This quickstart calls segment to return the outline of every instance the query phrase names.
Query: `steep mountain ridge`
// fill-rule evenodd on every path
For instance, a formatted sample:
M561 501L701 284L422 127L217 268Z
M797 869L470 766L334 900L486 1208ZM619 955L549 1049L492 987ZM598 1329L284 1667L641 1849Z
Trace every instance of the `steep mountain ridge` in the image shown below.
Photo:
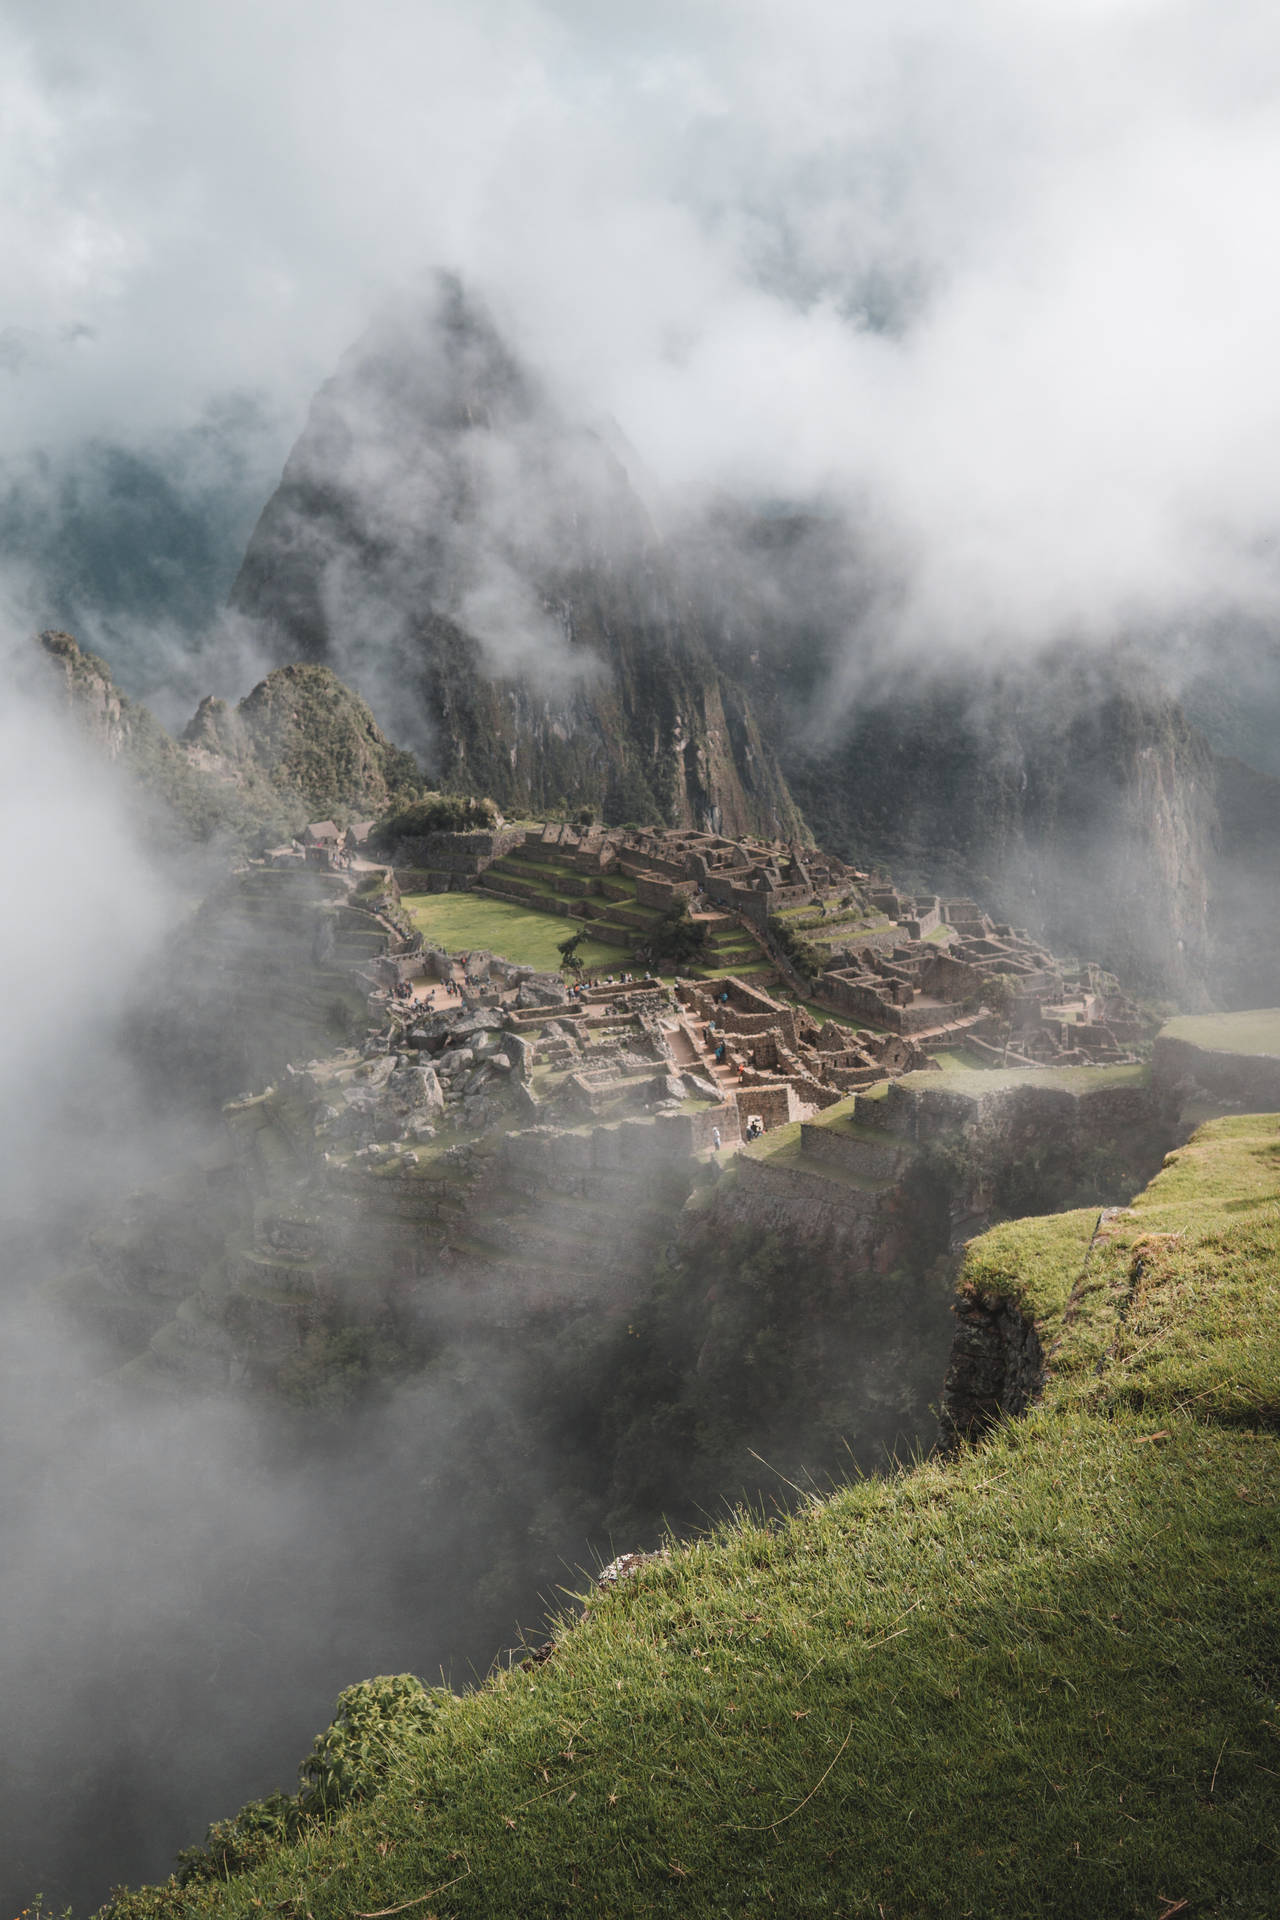
M38 687L56 698L86 731L97 749L130 776L133 795L140 795L148 824L164 845L178 847L211 842L240 851L299 830L306 821L326 816L379 813L421 791L422 778L414 758L388 741L365 704L326 667L299 664L274 670L234 708L212 695L204 699L179 740L174 740L148 708L120 693L105 662L82 649L71 635L49 630L39 636L40 659L54 674L39 674Z
M219 777L250 785L265 781L283 801L304 807L310 819L353 809L370 813L385 812L397 797L420 790L422 776L412 755L394 746L378 726L367 705L324 666L295 664L275 669L234 708L211 696L204 699L180 739L190 761Z
M1057 950L1096 953L1131 983L1193 1003L1205 998L1238 1006L1280 998L1280 894L1274 848L1280 838L1280 781L1217 752L1168 688L1163 652L1153 639L986 658L934 651L903 661L878 654L875 569L838 517L814 511L751 512L722 505L689 542L688 570L700 583L706 626L726 667L738 675L818 840L847 858L886 864L909 886L974 895Z
M941 682L856 710L833 742L815 748L793 734L780 756L822 842L890 864L906 884L974 894L1058 950L1099 952L1126 981L1188 1004L1271 1005L1280 995L1279 781L1216 755L1179 707L1147 674L1085 672L1065 662L1046 662L1000 681Z
M874 628L875 572L843 518L830 512L723 508L661 540L617 452L555 408L455 281L442 280L434 303L389 315L357 346L321 393L250 544L231 607L269 658L330 661L423 751L437 785L492 795L509 813L591 803L609 820L648 819L789 838L810 835L853 860L885 862L909 884L980 897L1060 950L1096 953L1127 979L1187 1003L1280 997L1267 823L1280 823L1280 782L1231 774L1166 690L1150 650L1063 648L1032 660L920 659L888 677L857 636Z
M445 279L433 304L392 314L361 342L321 393L249 546L230 604L270 659L327 661L393 718L394 727L421 745L437 785L489 792L506 811L540 811L568 800L595 803L611 820L655 819L731 832L807 839L798 810L741 690L713 659L691 601L620 461L599 435L566 421L515 362L484 315Z

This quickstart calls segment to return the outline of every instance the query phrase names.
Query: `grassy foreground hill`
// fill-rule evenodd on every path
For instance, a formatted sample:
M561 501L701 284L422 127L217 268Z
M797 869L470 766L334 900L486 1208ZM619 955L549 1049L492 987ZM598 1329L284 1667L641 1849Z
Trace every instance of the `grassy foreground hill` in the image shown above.
M1260 1916L1280 1910L1280 1573L1277 1525L1280 1389L1280 1115L1225 1118L1205 1126L1128 1209L1099 1217L1094 1209L1001 1225L969 1248L961 1291L1033 1324L1048 1363L1044 1395L1023 1420L1000 1420L982 1441L888 1479L862 1481L773 1525L745 1518L589 1600L548 1659L514 1667L463 1698L424 1689L408 1676L352 1688L303 1771L303 1788L221 1823L168 1884L115 1898L112 1920L208 1915L298 1917L625 1914L923 1916Z

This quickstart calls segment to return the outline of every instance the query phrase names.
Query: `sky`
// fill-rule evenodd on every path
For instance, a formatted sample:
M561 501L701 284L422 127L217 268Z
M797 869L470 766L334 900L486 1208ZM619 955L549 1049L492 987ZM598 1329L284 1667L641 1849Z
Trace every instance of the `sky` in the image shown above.
M242 0L176 9L153 0L10 0L0 16L0 244L9 269L0 321L0 437L12 466L29 454L73 465L86 441L169 450L233 407L246 501L265 497L317 387L379 307L438 266L461 271L532 366L584 416L612 418L675 508L726 488L768 499L825 496L857 514L895 584L887 619L893 645L1023 648L1064 635L1106 639L1128 626L1274 612L1280 468L1280 261L1270 243L1270 189L1280 162L1280 15L1258 0L789 0L586 5L570 0Z

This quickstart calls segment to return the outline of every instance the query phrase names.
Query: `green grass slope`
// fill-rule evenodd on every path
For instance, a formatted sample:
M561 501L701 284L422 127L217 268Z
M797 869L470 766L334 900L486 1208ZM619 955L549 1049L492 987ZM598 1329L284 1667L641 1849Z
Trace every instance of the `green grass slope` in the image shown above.
M404 895L403 905L428 943L453 952L474 949L492 950L517 964L553 972L562 965L558 944L582 929L580 923L524 907L477 890L472 892ZM616 970L630 963L628 952L587 937L578 948L578 956L587 972Z
M1232 1013L1177 1016L1162 1028L1162 1035L1206 1050L1280 1057L1280 1009L1256 1009Z
M1280 1569L1277 1564L1277 1417L1280 1413L1280 1116L1247 1116L1206 1126L1129 1209L1005 1224L970 1247L961 1285L1014 1300L1038 1323L1052 1368L1042 1402L955 1458L857 1484L772 1526L744 1519L589 1602L547 1662L503 1672L469 1696L428 1695L409 1680L355 1689L308 1768L304 1793L224 1825L176 1882L117 1900L114 1920L211 1914L254 1917L625 1915L955 1917L1259 1916L1280 1911Z

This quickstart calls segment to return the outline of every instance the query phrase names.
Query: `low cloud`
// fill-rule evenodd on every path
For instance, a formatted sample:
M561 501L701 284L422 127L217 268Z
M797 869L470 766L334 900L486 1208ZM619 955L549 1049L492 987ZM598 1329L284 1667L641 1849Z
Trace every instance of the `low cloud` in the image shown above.
M856 522L861 550L883 580L877 640L886 647L1009 647L1241 612L1274 615L1280 393L1272 348L1280 302L1265 192L1280 159L1280 29L1270 8L1138 1L892 7L884 0L644 8L540 4L230 5L203 17L132 0L112 14L59 0L11 7L6 28L6 255L11 267L0 402L9 450L74 446L88 433L137 444L196 418L213 395L255 390L273 409L282 459L312 393L371 315L431 264L453 265L488 302L503 333L580 418L613 417L677 513L724 489L758 498L824 498Z

